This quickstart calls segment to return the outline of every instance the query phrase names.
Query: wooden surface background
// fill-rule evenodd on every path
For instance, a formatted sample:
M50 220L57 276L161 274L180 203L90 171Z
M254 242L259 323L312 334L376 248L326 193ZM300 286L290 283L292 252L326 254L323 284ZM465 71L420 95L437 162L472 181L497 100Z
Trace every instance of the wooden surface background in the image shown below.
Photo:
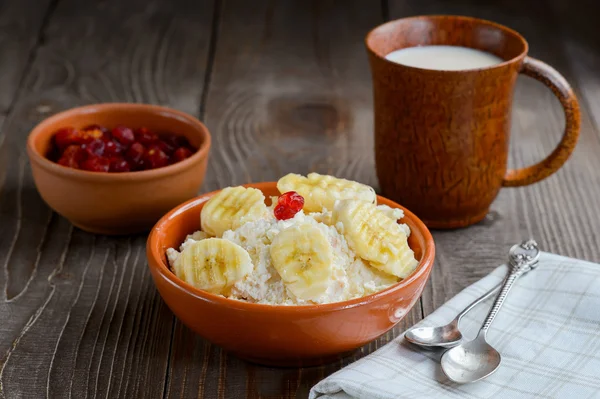
M381 346L504 261L508 246L524 238L535 237L544 250L600 262L600 73L599 9L594 0L503 0L490 3L476 0L304 1L186 0L168 1L146 0L0 0L0 398L85 397L161 398L305 398L311 386L334 371ZM197 337L175 319L156 292L147 269L144 251L145 235L117 238L85 234L48 209L35 190L25 152L26 135L36 123L55 112L87 103L117 101L148 102L174 107L202 118L212 132L215 142L203 191L252 181L273 180L285 173L319 171L377 186L373 160L371 83L362 37L369 29L389 19L432 13L466 14L494 20L519 30L530 41L530 54L553 65L574 85L583 111L580 143L572 158L560 172L539 184L523 188L502 190L485 222L463 230L434 232L438 250L435 268L420 303L393 331L339 363L309 369L274 369L244 363ZM563 113L548 89L527 78L520 78L515 96L510 164L518 167L541 159L558 142L563 126Z

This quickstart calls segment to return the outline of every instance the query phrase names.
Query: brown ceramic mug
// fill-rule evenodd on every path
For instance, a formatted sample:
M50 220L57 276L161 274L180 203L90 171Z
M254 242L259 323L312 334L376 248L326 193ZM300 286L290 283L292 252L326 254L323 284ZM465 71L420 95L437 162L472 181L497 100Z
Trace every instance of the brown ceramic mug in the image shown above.
M569 84L556 70L542 62L527 56L528 44L520 34L499 24L474 18L457 16L420 16L392 21L376 27L367 35L366 40L373 80L375 117L375 150L377 173L383 195L409 208L432 228L451 228L468 226L483 219L501 186L520 186L535 183L555 173L571 154L578 138L580 121L578 102ZM550 88L560 101L565 111L566 126L562 139L554 151L538 164L515 170L507 170L512 99L518 73L535 78ZM384 58L393 50L425 45L453 45L477 49L499 56L504 62L485 68L452 71L424 69L397 64Z

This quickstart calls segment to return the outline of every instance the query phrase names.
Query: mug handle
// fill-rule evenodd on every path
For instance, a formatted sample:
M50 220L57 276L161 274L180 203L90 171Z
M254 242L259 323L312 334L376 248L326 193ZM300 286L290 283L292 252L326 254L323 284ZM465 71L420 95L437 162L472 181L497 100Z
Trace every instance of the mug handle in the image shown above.
M506 172L502 185L508 187L523 186L538 182L554 173L563 165L574 150L579 135L580 125L580 113L578 101L571 87L562 75L546 63L531 57L526 57L524 61L520 72L541 82L552 90L554 94L559 100L565 112L565 129L561 141L551 154L539 163L528 167L517 169L511 169Z

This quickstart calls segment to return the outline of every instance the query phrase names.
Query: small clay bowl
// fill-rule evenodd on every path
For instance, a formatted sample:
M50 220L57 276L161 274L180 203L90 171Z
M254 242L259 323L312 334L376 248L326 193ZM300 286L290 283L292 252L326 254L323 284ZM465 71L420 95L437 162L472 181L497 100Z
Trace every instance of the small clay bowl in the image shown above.
M130 234L149 230L161 216L178 204L195 196L204 179L211 140L207 128L197 119L185 113L169 108L145 104L107 103L74 108L57 114L43 121L32 130L27 141L27 150L35 183L42 198L52 209L66 218L74 225L88 232L112 235ZM91 124L97 124L111 128L120 124L133 127L146 127L155 131L167 131L186 137L198 151L189 158L172 165L147 171L116 173L90 172L62 166L46 158L54 132L63 127L81 128Z
M187 327L206 339L243 359L260 364L278 366L309 366L334 361L385 333L403 319L419 299L433 265L435 251L433 239L428 229L414 214L388 199L378 196L378 203L401 209L406 213L402 221L408 224L412 232L409 239L409 244L419 262L415 271L404 280L384 290L371 295L343 302L319 305L288 306L257 304L226 298L197 289L181 280L169 269L165 251L171 247L178 248L188 234L200 229L200 217L201 209L208 199L218 192L212 192L193 199L177 207L161 218L151 231L147 243L147 256L150 270L159 293L172 311ZM267 198L279 194L274 182L246 185L262 190Z

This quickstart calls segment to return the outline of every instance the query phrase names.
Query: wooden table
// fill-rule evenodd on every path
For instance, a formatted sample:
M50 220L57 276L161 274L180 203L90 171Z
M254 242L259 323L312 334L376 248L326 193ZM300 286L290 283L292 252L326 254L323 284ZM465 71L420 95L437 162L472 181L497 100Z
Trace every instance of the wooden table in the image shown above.
M591 1L548 1L506 0L491 6L477 0L303 1L160 1L0 0L0 362L0 398L74 397L180 398L304 398L317 381L391 340L468 285L483 277L502 261L511 243L533 236L544 250L600 262L600 73L599 7ZM286 173L317 171L354 179L377 187L373 157L371 83L363 41L366 31L388 19L427 13L457 13L492 19L518 29L530 42L531 54L555 66L573 84L582 104L582 134L575 154L560 172L535 186L502 190L484 222L465 230L434 232L438 251L436 265L419 305L391 332L339 363L311 369L275 369L248 364L231 356L191 333L175 319L156 292L147 268L144 251L145 235L115 238L84 233L50 210L35 190L25 152L25 139L32 126L55 112L86 103L120 101L159 103L188 112L205 121L215 138L204 191L254 181L273 180ZM521 166L543 158L559 140L563 125L562 111L548 89L526 78L520 78L517 88L510 165Z

